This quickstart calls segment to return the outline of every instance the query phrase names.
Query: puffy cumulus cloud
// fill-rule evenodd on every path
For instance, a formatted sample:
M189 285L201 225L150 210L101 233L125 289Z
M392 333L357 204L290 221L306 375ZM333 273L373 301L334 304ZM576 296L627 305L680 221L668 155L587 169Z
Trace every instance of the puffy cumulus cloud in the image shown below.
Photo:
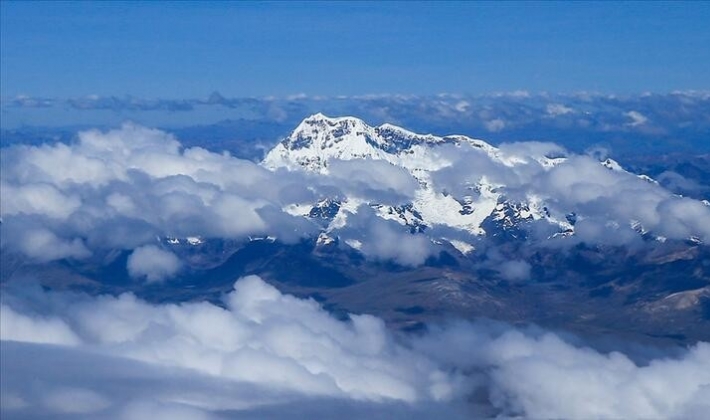
M366 256L382 260L391 260L401 265L408 266L417 266L423 264L428 257L434 254L434 250L432 244L428 238L424 236L414 236L405 231L402 231L401 226L392 224L387 222L370 223L370 229L365 241L360 249Z
M145 277L148 282L162 281L177 274L181 267L181 262L173 253L161 249L154 245L147 245L135 249L128 258L127 263L127 268L128 272L131 276L136 278Z
M0 215L3 219L2 247L40 261L86 258L116 249L130 250L156 242L156 237L198 237L244 240L251 235L272 235L287 243L318 235L319 223L299 216L293 207L312 205L324 197L399 206L419 199L419 182L406 170L378 160L332 161L326 174L279 170L272 172L255 163L197 147L185 148L169 133L129 124L117 130L81 132L74 143L33 146L13 146L3 149ZM550 142L506 143L495 149L448 145L434 148L438 168L420 181L432 184L438 194L470 200L482 222L491 197L501 193L506 199L536 203L562 225L570 212L578 215L575 240L597 243L627 244L641 241L631 225L667 238L684 239L693 236L709 241L710 227L702 222L710 217L710 209L695 201L674 196L658 185L616 168L607 168L591 157L575 155ZM362 245L358 247L367 257L394 261L403 265L417 265L434 253L428 237L407 234L405 228L375 218L364 210L347 222L355 222L340 234ZM146 270L136 269L133 275L153 279ZM162 257L155 274L169 266ZM542 237L551 236L548 228ZM436 225L428 233L436 233Z
M440 169L433 171L431 175L435 188L460 196L471 194L471 185L475 185L485 179L484 183L494 187L504 187L500 190L507 194L522 190L529 190L531 186L536 184L535 178L544 175L550 168L550 158L562 158L572 155L562 147L553 143L545 142L518 142L501 144L497 151L491 152L480 148L444 146L439 149L438 153L448 164Z
M226 153L214 153L199 147L185 148L170 134L132 124L126 124L119 129L103 132L95 130L80 132L75 142L32 146L20 145L3 148L2 161L2 247L42 261L70 258L86 258L96 250L132 249L155 242L156 237L199 237L244 240L251 235L273 235L285 242L294 242L318 232L318 225L283 211L291 203L313 203L325 196L349 197L382 203L399 204L411 199L417 186L416 182L406 171L383 162L334 162L329 176L292 172L272 172L252 162L236 158ZM136 277L146 275L147 258L141 259L142 250L131 258ZM166 272L154 278L174 272L175 262L158 257L159 266L150 273Z
M597 161L583 157L573 157L572 159L544 174L545 185L540 189L547 190L550 197L556 197L574 204L585 204L614 195L617 190L616 186L619 181L625 181L638 188L642 184L631 177L627 177L603 167Z
M51 312L42 316L3 305L3 322L10 313L14 333L3 324L1 341L3 355L0 393L3 418L53 417L92 418L279 418L296 415L302 416L359 418L376 415L391 418L458 418L485 417L568 418L695 418L710 410L710 343L700 343L666 357L656 354L642 362L619 351L599 351L568 338L536 328L516 328L503 324L458 322L428 327L426 332L411 336L393 335L380 319L366 315L351 315L348 321L337 320L313 302L282 294L253 275L236 281L234 291L224 297L224 307L205 302L174 304L149 304L130 295L93 297L45 292L24 303L19 296L9 301L19 309L39 305Z
M72 258L79 259L88 257L92 254L86 247L80 238L67 239L58 237L55 233L48 229L40 227L35 228L31 226L27 226L20 229L9 228L3 232L10 237L1 242L6 245L12 239L11 247L13 246L27 256L37 261L42 262L67 258Z
M449 165L432 173L431 178L436 189L460 197L471 196L476 203L478 191L470 186L497 192L509 201L531 203L537 206L539 211L564 224L568 214L576 214L575 237L559 242L567 244L583 241L595 244L619 245L640 243L639 230L668 238L683 240L695 236L706 242L710 239L710 225L704 222L710 219L710 209L700 201L678 196L649 179L626 171L611 160L600 161L590 156L572 154L559 146L549 143L528 142L503 144L493 157L481 149L441 148L441 155L449 161ZM545 239L552 234L548 229L540 229ZM528 226L534 234L541 224L534 224Z
M418 266L422 264L431 256L436 255L437 249L427 235L412 234L409 228L391 220L384 220L376 215L372 208L361 204L354 213L347 214L347 226L337 231L343 241L341 245L354 248L361 252L366 258L382 261L392 261L403 266Z
M580 238L592 242L626 243L634 238L629 221L638 222L643 229L665 237L677 239L686 239L695 234L706 241L710 239L710 226L703 222L710 219L710 210L699 201L676 196L654 183L622 170L609 169L595 160L584 156L576 156L540 175L531 186L539 194L545 197L551 209L561 212L565 211L585 215L584 219L577 224L575 231Z
M386 400L377 402L345 398L315 397L250 383L238 382L190 370L164 367L133 360L75 348L2 341L3 357L0 361L3 374L0 378L2 384L0 412L3 419L47 418L141 420L148 418L159 420L325 418L352 418L433 419L445 414L449 418L462 420L470 417L453 402L408 403ZM106 399L110 405L84 405L83 413L62 414L45 398L57 390L61 393L68 388L74 390L89 390L100 398Z
M2 148L2 203L0 211L3 221L3 247L43 261L67 258L86 258L94 248L108 249L115 248L131 249L155 240L155 236L241 238L251 234L284 232L286 240L294 240L305 233L302 224L300 234L294 235L294 224L289 215L279 213L282 206L280 195L290 182L281 181L272 173L251 162L197 148L183 149L178 141L167 133L126 123L121 129L106 132L92 131L80 132L76 142ZM175 262L161 258L159 271L174 272ZM135 273L147 274L146 270L137 267ZM133 260L140 261L140 251Z
M94 187L99 187L113 181L126 181L134 170L158 179L182 175L186 176L197 182L205 182L224 188L229 185L250 185L267 175L265 171L247 161L236 159L227 154L213 153L198 147L183 149L180 143L171 135L162 131L125 123L121 128L104 132L93 130L79 132L76 143L68 145L59 143L53 145L31 146L21 146L5 150L7 167L4 177L24 184L42 181L61 186L72 184L87 184ZM23 165L11 164L22 161Z
M207 375L238 383L309 397L343 398L358 401L400 401L411 405L420 401L442 401L454 398L458 379L396 342L380 319L367 315L351 315L348 322L336 320L311 300L302 300L283 294L257 277L251 276L236 281L233 292L224 297L225 308L205 302L176 305L151 305L130 295L73 298L71 305L57 305L61 312L47 319L18 314L11 308L3 306L3 321L15 327L1 332L3 341L44 342L72 345L108 356L126 358L166 369L188 369L200 377ZM100 396L77 390L70 390L48 398L53 401L51 408L65 413L68 408L61 395L77 394L84 403L86 411L96 411L109 404ZM19 398L29 399L20 393Z
M248 235L269 234L291 242L318 231L316 225L282 210L288 203L313 203L321 197L345 197L393 205L411 201L416 194L417 181L403 169L377 160L331 162L328 175L278 171L270 172L256 164L196 147L185 149L170 134L133 125L107 132L89 131L80 134L76 143L69 145L18 146L4 149L2 190L3 245L40 260L88 257L95 248L132 249L153 242L156 236L196 236L240 239ZM450 164L430 175L436 189L456 197L479 194L470 187L482 181L512 199L540 201L558 221L571 211L579 215L576 239L597 243L631 243L639 240L630 225L630 220L658 235L681 239L694 235L706 240L710 235L704 223L710 210L691 200L676 198L659 186L620 170L610 170L591 157L570 155L565 149L550 143L530 142L502 144L494 156L479 148L441 147L436 153ZM414 266L433 254L427 238L408 235L397 226L368 217L355 227L363 231L347 233L362 244L359 250L371 257ZM567 157L551 166L546 158ZM409 246L399 246L405 238Z
M698 343L679 358L658 358L644 364L637 363L621 352L601 353L590 348L573 345L552 333L536 330L515 330L499 325L473 324L461 323L443 328L437 328L414 345L420 351L453 366L479 372L486 372L481 380L488 387L490 402L505 416L520 416L531 418L691 418L710 408L707 398L710 381L710 343Z
M328 164L328 176L321 181L325 184L332 183L340 188L350 196L366 198L376 202L390 202L397 204L403 201L411 200L419 186L415 178L405 169L391 164L385 161L369 159L365 160L334 160Z
M520 184L519 173L523 167L519 164L514 170L502 162L494 160L483 150L475 148L462 148L445 146L440 148L439 152L442 157L447 160L450 164L431 173L431 178L436 189L458 197L462 197L471 194L471 186L477 184L485 179L486 183L494 185L506 185L512 187ZM540 169L534 168L535 173Z
M0 339L25 342L38 343L43 343L67 345L74 345L79 343L79 339L73 332L66 323L61 320L54 318L50 318L46 319L24 315L3 304L0 307Z
M0 212L3 216L21 214L40 214L52 218L61 219L65 219L81 206L81 200L76 196L66 196L59 190L51 185L38 183L29 185L25 187L18 187L3 183L0 187L4 196L9 198L3 200L0 204Z

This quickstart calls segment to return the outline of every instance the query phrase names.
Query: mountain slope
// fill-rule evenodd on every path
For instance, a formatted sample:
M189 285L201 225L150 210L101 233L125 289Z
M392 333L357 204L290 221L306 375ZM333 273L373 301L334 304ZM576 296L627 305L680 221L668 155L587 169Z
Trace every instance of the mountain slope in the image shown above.
M560 226L563 232L573 228L565 219L557 220L546 214L536 197L531 195L523 202L512 202L504 198L500 185L483 176L465 186L465 192L456 195L437 186L431 174L451 166L451 148L468 153L475 151L492 165L510 167L530 164L530 158L506 153L484 141L458 135L443 137L417 134L390 124L373 127L354 117L330 118L317 113L302 122L292 133L267 154L262 164L270 169L304 170L328 175L330 163L340 160L350 161L359 159L383 161L407 170L420 186L410 201L398 206L384 206L368 202L381 218L394 220L419 232L422 227L443 226L475 235L486 234L482 226L487 219L503 222L502 227L511 226L525 220L549 219L551 223ZM328 230L342 227L348 214L357 211L358 197L348 197L349 206L338 202L339 210L334 216ZM535 162L545 169L553 167L565 159L534 156ZM319 204L304 207L300 214L307 215L318 211Z

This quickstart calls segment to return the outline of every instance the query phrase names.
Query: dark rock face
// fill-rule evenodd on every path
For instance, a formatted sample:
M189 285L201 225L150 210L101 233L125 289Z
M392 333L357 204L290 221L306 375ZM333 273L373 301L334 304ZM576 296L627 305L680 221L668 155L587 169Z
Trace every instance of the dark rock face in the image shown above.
M313 206L309 213L308 217L315 219L322 219L327 221L331 221L337 214L340 209L341 205L339 201L330 199L326 199L319 202Z

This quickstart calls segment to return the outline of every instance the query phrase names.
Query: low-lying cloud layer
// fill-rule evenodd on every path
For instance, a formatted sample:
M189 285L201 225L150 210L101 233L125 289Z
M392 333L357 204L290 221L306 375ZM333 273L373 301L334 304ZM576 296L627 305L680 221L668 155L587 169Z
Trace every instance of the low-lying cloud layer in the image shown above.
M320 226L287 209L294 204L309 205L325 198L350 198L357 202L396 206L413 202L419 183L405 170L379 160L332 161L328 175L282 170L272 172L255 163L197 147L185 148L169 133L129 124L113 131L83 131L72 144L19 145L3 148L0 214L3 221L1 247L40 262L64 259L84 259L117 249L131 252L126 268L132 277L160 282L180 273L184 266L163 246L165 238L199 237L244 241L250 236L275 236L286 243L317 236ZM430 174L435 189L460 197L471 194L470 187L484 178L493 185L503 185L503 193L510 199L540 200L556 220L564 220L569 213L578 214L575 238L562 244L584 241L592 243L627 244L640 242L636 228L671 239L697 238L706 242L710 241L710 207L696 200L678 197L654 183L620 170L610 170L589 156L573 155L553 143L531 143L502 144L497 161L479 149L443 146L435 153L448 164ZM374 259L394 261L403 265L418 265L439 252L427 236L409 235L409 228L392 221L383 221L365 205L348 220L349 226L340 233L352 244L357 242L362 253ZM526 278L524 265L504 267L503 275L516 279ZM539 162L545 156L567 156L567 160L550 169ZM547 228L538 233L542 239L555 233ZM396 246L406 240L408 247ZM426 233L436 235L436 227Z
M628 245L640 242L639 231L645 232L649 231L658 236L673 239L699 238L706 242L710 241L710 207L701 201L678 196L663 188L647 177L641 177L623 170L614 161L607 161L605 165L590 156L569 154L555 144L537 143L503 144L500 149L504 158L517 161L517 165L506 165L492 160L484 153L477 149L463 150L456 148L444 149L441 153L449 158L452 164L432 174L435 183L445 190L461 196L465 195L470 184L475 184L484 178L488 184L504 186L503 194L511 200L543 203L549 214L557 220L564 221L572 214L577 215L574 226L575 238L564 240L568 244L579 240L593 244L618 245ZM556 156L567 155L564 162L547 168L538 161L546 156ZM550 235L550 230L542 230L543 237Z
M40 261L68 258L87 258L95 250L136 249L129 259L129 270L133 276L154 280L163 279L177 272L179 264L168 253L157 248L139 248L154 243L157 237L199 237L245 240L250 235L274 235L289 243L317 233L318 226L281 210L289 203L317 202L323 196L355 196L365 200L396 204L409 200L417 184L407 173L384 162L366 161L360 166L350 162L335 164L329 177L298 173L273 173L252 162L198 148L183 149L174 137L164 132L126 124L120 129L107 132L89 131L80 133L77 143L34 146L16 146L3 149L2 202L3 231L2 246ZM159 254L162 265L148 269L142 262L149 252L154 257Z
M502 324L460 322L431 328L419 336L394 336L380 319L367 315L351 315L347 322L335 319L312 301L284 295L254 275L235 282L234 291L223 297L224 307L205 302L151 305L130 294L97 297L41 291L5 294L0 328L2 351L2 417L7 419L36 417L73 418L273 418L296 415L357 418L377 412L391 418L439 418L443 412L450 418L488 417L497 415L545 418L695 418L710 410L710 344L700 343L671 357L656 357L642 363L618 352L603 353L565 340L552 333L533 328L518 329Z

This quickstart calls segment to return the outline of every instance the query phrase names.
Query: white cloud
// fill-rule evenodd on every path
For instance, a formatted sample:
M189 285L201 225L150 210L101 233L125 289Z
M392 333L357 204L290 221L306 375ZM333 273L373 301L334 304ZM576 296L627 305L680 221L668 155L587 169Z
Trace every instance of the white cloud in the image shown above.
M503 130L506 126L506 125L505 121L499 118L497 118L492 120L484 122L484 125L487 130L491 132L497 132Z
M642 366L621 353L604 353L573 345L554 335L466 324L445 327L417 338L393 336L379 318L354 314L348 322L338 321L313 302L284 295L254 276L239 280L221 307L207 302L153 305L129 295L73 298L71 304L42 306L41 316L9 304L0 306L0 337L3 347L2 418L30 417L31 410L40 409L45 417L57 414L111 418L209 418L222 410L251 411L297 401L327 407L371 407L401 410L463 406L472 411L468 401L472 395L483 395L492 413L504 416L581 418L598 417L696 417L707 410L710 364L709 344L700 343L678 358L658 359ZM240 238L251 233L274 233L295 239L308 228L280 210L284 202L315 199L323 191L395 201L412 196L416 184L406 173L383 162L342 162L331 165L331 180L297 174L271 173L250 162L196 148L183 150L174 138L159 131L128 125L117 131L82 133L77 144L3 149L2 216L2 245L41 261L89 257L96 246L132 250L126 267L131 275L156 282L177 275L183 265L175 255L153 244L156 235ZM539 163L540 156L566 154L565 150L545 142L502 145L499 155L506 159L521 158L522 164L512 166L489 158L480 150L442 149L452 165L431 175L438 188L470 194L470 182L486 178L505 184L510 197L534 194L560 219L570 210L585 215L574 225L578 239L599 243L624 244L639 239L626 222L633 219L655 233L680 240L695 234L710 242L710 206L671 193L624 171L609 170L590 157L571 156L551 169ZM344 239L358 240L365 257L411 266L420 264L437 251L426 235L410 235L407 227L380 219L365 205L349 218L350 227L339 232ZM494 269L512 282L530 277L530 264L519 260L498 260ZM114 363L127 367L125 377L107 368ZM118 391L109 385L119 377L126 381ZM29 365L36 361L48 361L43 370ZM27 378L37 379L42 386L28 387ZM51 375L62 369L61 381ZM31 351L44 357L30 359ZM133 382L143 383L131 392Z
M82 240L78 238L70 239L64 239L60 238L51 231L44 228L29 228L23 229L15 235L15 246L27 256L36 260L42 262L66 258L71 258L80 259L88 257L91 253L85 246Z
M297 239L287 215L278 215L282 206L280 196L282 191L297 180L283 179L251 162L197 148L182 149L180 143L167 133L126 123L121 129L106 132L92 131L80 132L77 143L3 148L2 159L3 172L0 214L3 219L3 245L37 259L45 261L64 258L87 258L91 253L87 247L131 249L154 241L156 236L239 238L252 234L282 234L287 241ZM261 217L264 211L271 216L268 222Z
M382 160L365 159L367 160L332 160L328 166L328 175L317 180L325 185L332 185L346 193L350 197L355 197L381 203L390 201L394 204L399 204L413 198L418 187L418 183L406 169L394 165Z
M403 169L381 161L333 162L328 177L301 173L273 173L251 162L197 148L184 149L172 136L160 131L129 124L107 132L89 131L80 133L77 143L7 148L3 156L3 246L44 261L66 258L88 258L94 250L131 249L154 244L157 236L245 239L250 235L273 235L286 242L293 241L318 229L317 224L297 219L281 210L286 204L317 201L321 197L349 197L382 203L397 204L411 200L418 185L416 180ZM152 281L174 275L179 265L175 259L152 248L135 250L128 263L130 275ZM416 238L411 249L386 251L395 259L406 264L422 259L424 238ZM391 244L394 237L379 233L383 244ZM385 255L383 245L374 252ZM153 254L143 259L149 249Z
M79 339L73 332L66 323L58 319L52 318L47 319L38 317L31 317L18 313L4 304L0 306L0 340L7 340L37 343L42 343L68 345L75 345L79 343Z
M161 249L154 245L147 245L135 249L128 258L127 263L127 269L130 275L137 278L144 277L150 282L162 281L175 275L181 269L181 263L177 257L172 253Z
M18 187L2 182L0 185L0 196L7 197L0 202L0 213L4 216L22 214L42 214L54 219L65 219L82 205L79 198L75 196L67 196L52 185L39 183Z
M554 117L559 116L566 115L574 112L575 111L571 108L562 104L547 104L546 109L547 114Z
M427 258L433 254L433 247L427 236L417 235L412 235L405 231L399 226L393 226L387 223L373 223L365 240L360 249L366 256L374 257L381 260L391 260L405 266L417 266L423 264Z
M396 222L379 218L369 206L363 205L357 208L356 213L347 215L347 226L337 232L343 240L343 246L349 246L354 243L358 245L357 249L369 259L381 261L392 261L403 266L410 266L414 267L423 264L429 256L436 255L436 250L428 236L419 234L411 234L409 227L403 226Z
M503 185L499 190L507 200L539 203L540 207L545 206L555 220L564 221L567 214L572 213L579 215L574 236L559 243L571 245L581 240L594 244L622 245L641 241L638 233L631 228L631 221L637 221L643 229L664 237L682 240L694 235L706 242L710 240L710 225L702 222L710 219L710 210L699 201L676 196L659 185L620 169L609 169L592 157L571 154L558 146L550 143L527 142L523 143L502 144L499 149L500 162L479 151L461 149L441 150L441 154L450 161L451 165L431 173L435 187L459 197L471 195L470 184L476 184L485 177L487 183L494 186ZM542 164L544 157L559 158L554 165ZM550 234L547 229L542 238L547 238Z
M590 348L573 346L550 332L513 330L506 326L462 323L434 330L431 335L424 337L415 345L420 351L446 363L487 376L478 380L486 384L490 400L502 416L533 418L683 418L692 417L710 408L707 398L710 382L710 343L700 343L689 349L682 358L660 358L643 365L635 363L627 356L619 352L601 353Z
M637 127L645 124L648 122L648 118L639 112L637 111L630 111L624 114L624 115L631 119L631 121L627 125L631 127Z
M272 418L297 413L339 413L343 416L363 417L363 413L388 413L388 418L439 418L443 412L450 418L505 416L532 418L685 418L698 416L710 409L710 343L700 343L670 358L656 358L642 364L619 352L602 352L563 340L560 336L534 328L516 329L504 324L462 322L429 327L427 333L414 336L394 336L380 319L366 315L351 315L349 321L339 321L319 307L316 302L285 295L253 276L238 281L222 307L206 302L175 304L149 304L130 295L92 297L47 294L53 305L38 303L52 314L41 318L3 305L2 321L13 320L1 329L3 384L1 390L3 418L31 417L33 413L109 418L211 418L230 412L229 418ZM25 344L45 342L62 345Z
M238 237L251 233L263 232L267 230L267 225L258 213L257 210L266 204L264 202L245 199L236 195L224 194L213 202L212 207L214 213L217 217L219 223L216 227L215 236Z
M462 100L462 101L457 102L454 107L456 110L457 111L463 113L467 111L470 107L470 103Z
M250 235L269 235L291 243L318 232L319 224L286 213L283 209L292 204L311 204L321 199L349 197L355 200L398 206L416 200L419 182L404 169L376 160L332 161L327 176L285 171L271 172L252 162L196 147L184 149L172 135L156 130L128 124L117 130L81 132L76 142L69 145L17 146L3 149L0 215L3 219L2 246L40 261L87 258L113 250L129 250L155 243L157 237L196 237L244 240ZM472 196L471 187L484 179L508 198L526 200L533 197L559 221L572 211L581 216L576 240L606 243L635 241L628 222L638 220L644 229L671 239L686 239L691 235L710 241L710 228L702 223L710 214L694 201L673 196L668 191L622 171L609 171L590 157L574 156L553 143L528 142L501 145L493 158L482 149L440 146L435 153L447 166L431 173L432 186L457 198ZM368 256L412 266L435 253L426 235L411 235L386 223L364 240L347 232L339 232L365 244L361 249ZM553 167L543 157L568 157ZM499 122L490 128L501 129L506 125L501 118ZM405 239L410 246L398 246Z
M78 334L83 345L105 353L166 367L185 368L235 381L297 392L304 395L341 397L373 401L394 400L407 401L450 399L453 392L449 377L428 362L395 343L380 319L366 315L353 315L348 323L335 320L314 302L284 295L254 275L237 281L233 292L226 297L227 310L206 302L151 306L127 294L116 298L106 297L74 303L66 321L75 326L76 333L67 330L65 321L55 318L48 320L31 320L33 327L20 334L11 331L2 339L34 342L43 340L49 330L61 337ZM77 344L72 341L53 340L58 343Z
M496 387L501 391L498 404L507 405L512 412L519 412L534 418L664 418L683 417L691 414L685 410L694 404L709 406L700 400L710 380L710 344L701 344L691 350L683 360L653 360L649 366L638 366L621 353L600 354L591 350L574 348L550 333L536 340L510 333L494 346L501 356L495 362L497 369L493 375Z
M710 240L710 227L701 221L710 220L710 210L699 201L678 197L659 186L627 172L610 170L588 157L577 156L569 159L564 163L542 174L539 178L531 180L530 184L541 196L546 197L549 208L560 212L569 211L585 215L584 222L576 226L576 235L593 243L627 243L625 239L632 239L636 235L631 235L629 221L637 219L645 229L660 235L676 239L688 239L692 232L705 240ZM584 235L586 233L599 232L599 234Z

